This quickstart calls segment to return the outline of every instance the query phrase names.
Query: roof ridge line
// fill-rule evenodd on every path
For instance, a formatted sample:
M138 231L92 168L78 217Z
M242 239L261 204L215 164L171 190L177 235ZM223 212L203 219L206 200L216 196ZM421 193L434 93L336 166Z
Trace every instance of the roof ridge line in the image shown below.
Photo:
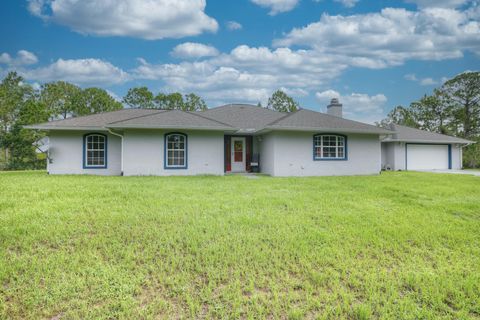
M108 127L108 125L117 123L122 122L139 118L146 117L154 115L165 112L172 111L170 110L160 109L156 109L161 111L154 112L150 114L146 115L137 116L129 118L116 121L110 122L108 122L106 127ZM138 109L140 109L139 107Z
M287 114L278 119L275 120L265 125L267 126L264 127L270 126L288 117L292 116L292 115L297 113L299 111L303 109L299 109L297 110L296 110L292 112L287 112Z
M223 125L227 126L231 128L238 129L226 123L213 119L210 118L203 115L199 115L198 112L199 111L187 111L179 110L193 115L194 115L201 118L206 119L210 121L216 122Z

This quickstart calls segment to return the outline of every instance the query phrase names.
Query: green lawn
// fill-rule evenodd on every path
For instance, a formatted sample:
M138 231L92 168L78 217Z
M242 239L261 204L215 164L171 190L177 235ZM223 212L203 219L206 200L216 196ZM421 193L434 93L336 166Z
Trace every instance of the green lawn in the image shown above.
M0 173L0 318L27 319L35 318L80 319L221 318L361 319L378 318L413 319L480 319L480 177L419 173L385 173L379 176L356 177L284 178L261 177L253 180L242 176L212 177L127 177L49 176L42 172Z

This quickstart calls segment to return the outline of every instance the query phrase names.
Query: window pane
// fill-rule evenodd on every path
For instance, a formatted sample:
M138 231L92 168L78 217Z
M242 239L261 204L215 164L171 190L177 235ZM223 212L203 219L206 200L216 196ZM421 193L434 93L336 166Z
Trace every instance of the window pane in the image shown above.
M177 134L172 134L167 136L166 140L167 142L167 161L166 165L169 166L176 167L185 166L185 162L184 157L186 145L186 140L185 136Z
M106 165L105 157L106 139L104 136L98 135L90 135L86 137L86 157L85 162L86 166L98 167Z
M336 157L336 148L334 147L324 147L323 150L323 157L328 158Z
M243 152L243 142L238 140L237 139L234 143L234 151L237 152Z
M345 149L345 137L341 136L331 135L315 135L314 138L314 157L318 159L322 159L324 158L328 159L337 158L346 158Z

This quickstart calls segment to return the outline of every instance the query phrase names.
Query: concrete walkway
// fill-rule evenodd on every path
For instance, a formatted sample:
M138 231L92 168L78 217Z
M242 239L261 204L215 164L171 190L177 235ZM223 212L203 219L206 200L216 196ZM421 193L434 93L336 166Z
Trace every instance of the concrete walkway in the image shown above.
M438 173L457 174L464 174L469 175L480 176L480 171L478 170L429 170L424 172Z

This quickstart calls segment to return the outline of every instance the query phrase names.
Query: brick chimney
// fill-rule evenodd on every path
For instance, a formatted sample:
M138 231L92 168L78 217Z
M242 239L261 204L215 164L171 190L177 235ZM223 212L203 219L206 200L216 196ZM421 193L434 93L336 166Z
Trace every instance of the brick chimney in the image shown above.
M327 114L338 117L342 117L343 115L342 109L342 105L337 98L332 98L330 103L327 107Z

